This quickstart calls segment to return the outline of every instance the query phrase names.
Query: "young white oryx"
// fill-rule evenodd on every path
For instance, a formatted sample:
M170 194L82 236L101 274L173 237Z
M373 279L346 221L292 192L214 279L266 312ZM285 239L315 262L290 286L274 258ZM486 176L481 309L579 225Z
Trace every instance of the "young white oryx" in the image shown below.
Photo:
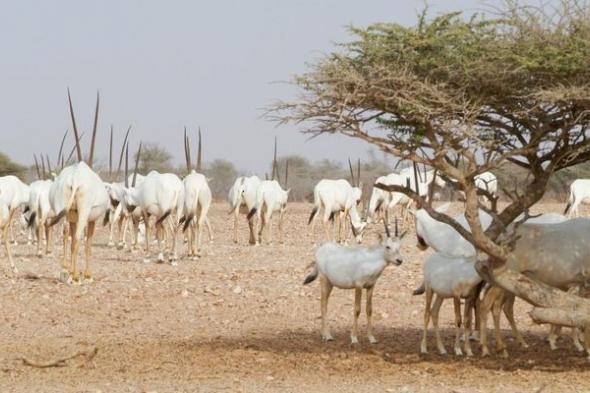
M12 229L14 215L20 207L28 204L29 200L29 187L18 178L13 175L0 177L0 227L2 231L7 258L14 273L18 272L11 253L9 241L9 235Z
M229 214L234 214L234 234L233 239L234 243L238 243L238 217L240 213L248 214L256 204L258 193L258 188L260 187L261 181L256 175L249 177L241 177L237 178L229 192L228 198L230 205L230 209ZM256 224L253 217L248 218L249 232L250 230L249 244L253 245L257 244L256 235Z
M357 206L360 202L363 193L359 187L352 187L348 181L344 179L334 180L323 179L314 188L314 207L309 218L308 225L311 224L311 234L314 238L315 219L322 208L323 214L322 220L327 241L333 240L328 227L328 221L334 218L335 213L339 213L339 219L338 242L343 243L344 241L343 230L345 230L345 220L350 216L351 224L351 228L358 244L361 242L363 232L367 224L363 222L357 210Z
M184 206L184 186L181 180L174 174L168 173L162 174L156 171L151 171L145 178L140 186L131 189L132 199L136 200L138 204L128 207L132 213L136 205L141 209L146 229L145 250L146 258L149 258L149 217L155 216L155 225L159 251L157 261L164 262L164 251L162 243L164 232L167 232L171 241L169 260L175 265L178 258L176 246L177 246L177 228L175 224L182 215L182 210ZM168 220L169 216L173 216L174 220Z
M326 243L319 247L315 253L314 270L304 279L304 285L311 283L320 275L321 295L321 311L322 319L321 334L323 339L327 341L334 340L327 325L327 311L328 301L333 287L344 289L355 289L355 300L353 325L351 333L351 340L352 344L358 343L358 320L361 310L362 289L366 289L366 299L367 333L370 343L376 343L372 327L372 300L375 284L385 268L391 264L398 266L402 263L402 256L400 252L401 240L405 234L398 235L396 220L395 237L391 237L387 226L385 226L386 236L381 238L381 244L373 247L347 247L334 243Z
M484 172L474 177L474 183L477 188L488 193L492 198L497 198L498 194L498 184L497 177L493 173L489 172ZM462 200L465 200L465 193L461 190L459 190L459 194ZM487 201L488 198L480 194L480 201Z
M47 220L54 218L55 214L51 207L49 196L52 180L37 180L30 184L29 208L31 212L28 222L28 226L34 229L37 241L37 255L41 258L43 254L42 249L42 231L44 232L46 244L45 253L47 255L51 254L52 243L50 221Z
M580 204L590 204L590 179L576 179L570 186L570 192L568 201L565 209L563 214L567 214L570 218L579 216L579 212L578 209Z
M465 351L468 356L472 356L469 335L471 328L471 311L474 307L479 284L483 281L474 268L475 257L453 257L437 252L427 258L423 267L425 292L424 329L421 344L421 353L427 353L427 336L429 321L431 315L435 332L437 348L442 355L447 353L438 331L438 318L440 308L445 298L453 298L454 304L456 334L454 348L455 354L461 356L462 352L460 343L461 313L461 298L466 299L464 309L463 335L465 344ZM431 309L433 295L437 296Z
M62 261L62 273L61 278L65 281L70 279L76 282L80 281L77 266L77 260L80 240L81 242L86 234L86 265L84 275L85 279L91 280L90 262L92 244L96 221L102 218L104 223L108 222L108 207L109 201L108 194L101 179L92 169L99 108L99 97L98 92L88 164L83 161L81 147L70 95L68 89L68 98L76 145L78 163L65 167L55 179L51 185L49 193L49 200L52 209L56 214L50 225L54 225L65 217L69 224L69 235L64 231L63 241L64 251L64 257ZM67 264L67 243L71 235L71 253L69 274Z

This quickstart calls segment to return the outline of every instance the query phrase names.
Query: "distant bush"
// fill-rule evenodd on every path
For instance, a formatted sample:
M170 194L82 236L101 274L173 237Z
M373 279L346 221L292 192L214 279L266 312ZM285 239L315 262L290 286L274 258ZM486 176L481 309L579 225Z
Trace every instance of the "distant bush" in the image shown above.
M0 176L13 175L18 177L24 180L25 178L27 168L13 161L5 154L0 152Z

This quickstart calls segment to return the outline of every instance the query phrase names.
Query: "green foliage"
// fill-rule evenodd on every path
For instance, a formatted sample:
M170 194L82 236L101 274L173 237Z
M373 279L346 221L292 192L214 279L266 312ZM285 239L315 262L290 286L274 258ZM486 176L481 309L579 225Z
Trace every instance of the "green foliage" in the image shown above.
M0 176L14 175L22 179L24 179L26 168L23 166L13 161L4 153L0 152Z
M138 173L147 174L150 170L155 170L162 173L175 171L172 162L172 155L165 149L159 145L154 143L147 143L142 146L141 155L138 168ZM133 157L133 162L129 162L129 172L132 173L137 152Z

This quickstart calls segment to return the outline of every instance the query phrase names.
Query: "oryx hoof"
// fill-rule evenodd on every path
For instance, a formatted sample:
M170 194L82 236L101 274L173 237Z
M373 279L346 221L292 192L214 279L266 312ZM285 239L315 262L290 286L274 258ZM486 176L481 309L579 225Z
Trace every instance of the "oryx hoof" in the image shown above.
M463 353L460 347L455 347L454 350L456 356L463 356Z
M421 344L420 349L420 353L423 354L428 354L427 345L425 341L422 341Z
M369 343L372 344L377 344L378 342L378 341L374 336L370 335L371 336L368 336Z
M355 345L359 343L358 338L355 336L351 336L351 345Z
M325 334L322 335L322 340L326 342L333 341L334 341L334 340L333 336L329 333Z
M116 246L115 245L114 241L110 241L106 244L110 247Z

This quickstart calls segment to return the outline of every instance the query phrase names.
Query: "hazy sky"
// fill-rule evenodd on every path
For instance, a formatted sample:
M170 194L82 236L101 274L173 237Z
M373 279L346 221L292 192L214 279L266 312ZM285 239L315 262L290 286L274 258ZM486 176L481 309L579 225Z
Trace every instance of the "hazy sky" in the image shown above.
M277 98L288 99L294 92L293 88L277 81L284 81L305 70L305 64L333 48L333 43L349 40L346 25L365 26L373 22L390 21L412 24L424 1L378 0L371 1L337 0L160 1L120 0L83 1L20 1L1 1L0 26L0 131L2 135L0 150L22 163L31 163L33 152L46 152L55 157L62 134L70 125L67 105L66 86L71 88L79 127L85 131L91 128L96 88L101 92L98 156L104 162L108 154L108 127L115 125L115 141L120 143L125 128L133 123L131 139L157 142L174 154L176 163L183 161L182 130L186 124L193 132L199 124L204 132L205 161L221 157L233 161L242 171L264 172L271 157L274 135L279 137L279 154L301 154L312 160L326 158L344 161L348 157L366 157L368 145L339 136L323 136L310 141L293 126L277 127L260 117L263 108ZM431 0L432 12L461 9L473 10L482 6L478 0ZM86 136L84 149L89 148Z

